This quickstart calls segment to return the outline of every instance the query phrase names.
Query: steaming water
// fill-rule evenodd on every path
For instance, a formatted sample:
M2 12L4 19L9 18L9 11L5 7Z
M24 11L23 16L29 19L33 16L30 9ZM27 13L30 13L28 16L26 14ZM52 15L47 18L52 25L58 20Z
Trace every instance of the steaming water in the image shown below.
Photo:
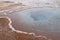
M46 30L53 31L60 32L60 10L59 12L60 8L51 8L53 9L45 8L33 8L31 9L25 10L21 12L19 11L16 12L16 15L19 15L16 17L21 16L19 19L21 22L24 22L32 25L33 24L35 25L33 26L39 30Z
M17 28L16 29L25 31L27 27L28 29L27 30L31 30L33 25L33 29L36 29L42 31L47 31L51 32L49 31L56 32L60 32L60 8L31 8L33 9L29 9L21 11L20 10L12 13L9 15L5 15L8 16L10 19L11 17L12 22L13 21L12 25L13 23L13 27ZM0 14L1 17L2 15L5 16L3 14Z
M33 32L36 32L34 33L39 34L40 33L44 35L45 34L46 36L50 36L48 37L51 38L53 40L60 40L60 8L31 8L33 9L29 9L21 11L19 10L20 11L16 11L10 14L5 15L2 13L0 13L0 17L3 16L8 16L12 21L13 26L12 24L12 26L16 29L24 31L28 32L32 32L31 30L32 28L35 29ZM40 32L43 31L48 33L45 33L44 34ZM34 27L31 26L32 24L33 26ZM38 32L36 31L39 30ZM19 32L18 30L17 32ZM48 32L46 31L50 31ZM22 32L24 33L26 32ZM50 34L49 35L49 33L50 33Z

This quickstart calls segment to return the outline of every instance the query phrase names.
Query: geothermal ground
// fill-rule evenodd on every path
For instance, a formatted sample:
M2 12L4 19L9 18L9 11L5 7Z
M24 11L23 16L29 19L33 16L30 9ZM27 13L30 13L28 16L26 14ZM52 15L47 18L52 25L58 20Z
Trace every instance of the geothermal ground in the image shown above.
M0 2L0 40L60 40L60 13L59 15L60 11L59 12L60 8L34 8L29 9L27 8L31 8L27 6L20 3L21 4L12 3L14 2L10 3L12 2L8 3L9 2L5 3L7 2ZM23 10L25 11L22 11Z

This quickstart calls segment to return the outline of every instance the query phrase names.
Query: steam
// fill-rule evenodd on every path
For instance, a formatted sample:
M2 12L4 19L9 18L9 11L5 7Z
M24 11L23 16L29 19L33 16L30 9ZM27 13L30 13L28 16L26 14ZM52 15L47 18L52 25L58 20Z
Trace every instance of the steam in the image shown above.
M41 8L43 9L39 8L34 8L36 9L32 8L34 9L25 10L21 12L17 11L16 13L21 14L18 16L21 16L21 19L26 21L29 22L33 22L31 23L36 22L48 22L48 20L52 18L54 16L55 16L58 11L55 9L45 9Z
M17 13L16 15L18 15L20 21L26 24L27 23L27 25L30 25L30 24L37 28L40 30L41 28L43 28L42 30L44 30L44 28L49 30L54 31L57 29L58 30L58 28L60 29L58 25L58 28L57 28L58 22L56 21L57 24L55 24L55 21L53 21L55 17L55 20L59 20L59 19L56 19L56 16L57 18L60 18L60 16L57 15L60 15L59 13L59 8L56 9L54 7L53 9L48 9L48 8L46 8L44 9L44 8L41 9L41 8L33 8L33 9L24 10L25 11L19 12L19 11L16 12ZM56 25L54 26L54 25ZM57 16L58 16L58 17ZM60 22L59 22L60 23ZM45 27L44 26L45 26ZM55 27L56 26L56 27ZM53 29L54 28L54 29Z

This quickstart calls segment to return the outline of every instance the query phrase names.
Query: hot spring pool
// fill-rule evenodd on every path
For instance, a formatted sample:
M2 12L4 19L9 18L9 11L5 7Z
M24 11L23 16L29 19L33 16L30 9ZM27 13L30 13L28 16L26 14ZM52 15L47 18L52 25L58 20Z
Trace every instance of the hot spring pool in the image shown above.
M29 31L33 29L44 31L49 31L56 32L60 32L60 8L33 8L29 9L21 11L19 10L20 11L16 11L10 14L6 15L5 16L7 16L10 18L11 18L11 19L13 23L12 23L14 28L19 30L28 31L29 29ZM5 15L0 15L1 16L3 16ZM27 29L26 30L26 28L27 28Z

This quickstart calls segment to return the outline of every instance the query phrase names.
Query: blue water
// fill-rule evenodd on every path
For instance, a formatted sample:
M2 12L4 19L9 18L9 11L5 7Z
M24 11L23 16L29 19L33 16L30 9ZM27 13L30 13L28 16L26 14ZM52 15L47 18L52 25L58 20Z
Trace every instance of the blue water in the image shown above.
M59 14L60 10L59 12L59 8L55 9L55 8L50 9L48 8L31 8L33 9L29 9L21 12L30 18L33 19L34 22L47 22L53 17Z
M53 15L54 17L54 14L50 12L46 11L37 11L33 12L32 10L31 15L31 19L32 17L34 21L38 21L43 22L44 21L48 21L50 17L51 18Z
M21 12L21 13L26 15L28 18L29 20L30 18L29 22L33 21L31 22L33 23L34 21L36 28L40 29L38 30L42 29L42 30L46 29L44 30L48 29L49 30L60 31L60 8L31 8L33 9L28 9L24 11Z

